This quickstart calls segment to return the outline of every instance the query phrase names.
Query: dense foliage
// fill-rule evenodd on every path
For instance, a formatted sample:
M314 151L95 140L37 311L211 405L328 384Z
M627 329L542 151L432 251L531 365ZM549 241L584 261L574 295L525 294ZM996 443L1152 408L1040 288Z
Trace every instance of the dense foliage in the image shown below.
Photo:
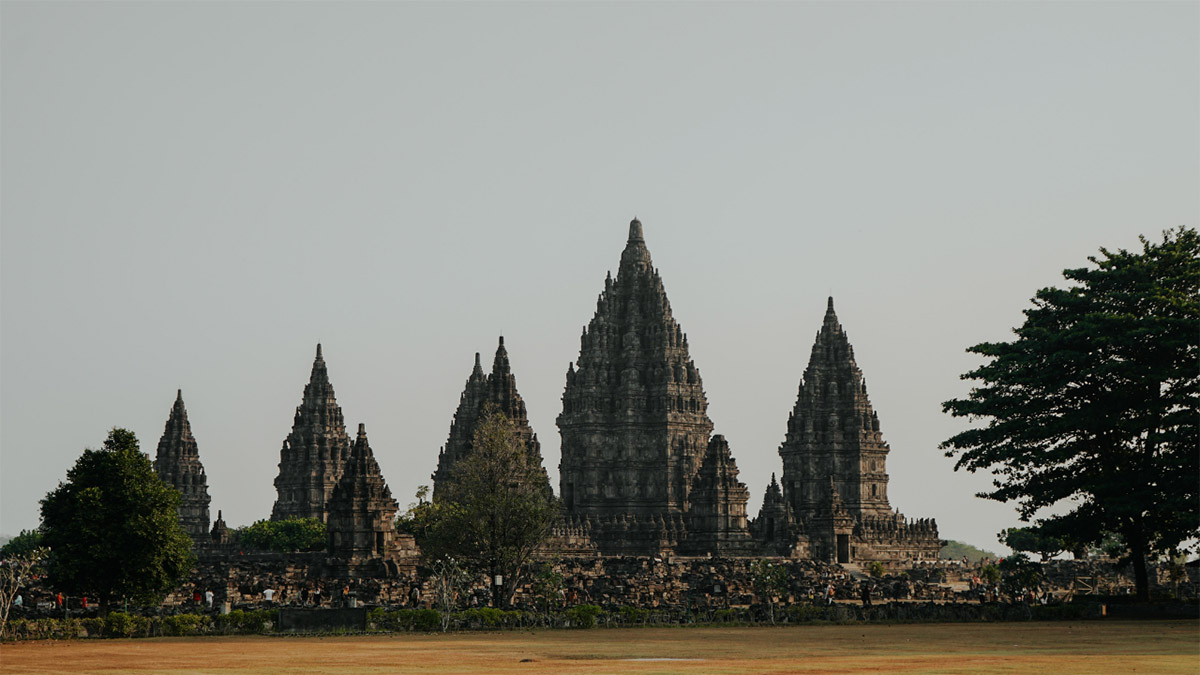
M485 408L476 427L471 453L454 465L444 493L439 492L436 502L427 502L419 494L419 503L397 522L401 530L413 533L427 559L454 559L462 561L471 571L502 580L496 596L496 605L507 606L515 590L527 577L533 552L548 536L557 510L556 501L541 466L522 443L508 417L490 405Z
M1046 534L1036 528L1028 527L1020 527L1016 528L1008 528L1000 532L998 536L1000 542L1006 545L1015 552L1037 553L1043 562L1072 548L1068 539L1064 537Z
M1078 545L1097 544L1112 532L1121 535L1127 547L1123 558L1133 564L1139 598L1148 599L1147 557L1171 553L1196 536L1200 525L1198 493L1200 469L1200 368L1200 237L1194 229L1182 228L1165 232L1160 243L1143 239L1141 252L1101 250L1092 267L1064 270L1069 287L1039 289L1012 342L982 343L967 350L987 358L986 364L962 376L978 383L967 398L948 401L942 406L949 414L988 422L953 436L942 444L948 456L957 457L956 469L993 471L994 489L979 496L1004 502L1016 501L1022 520L1037 519L1033 526L1040 536L1066 538Z
M954 540L950 540L942 547L939 557L944 560L961 560L965 557L969 563L974 564L978 563L986 558L996 559L998 557L995 553L975 547L964 542Z
M42 546L41 541L41 533L36 530L22 530L18 535L7 542L0 549L0 560L17 556L25 556Z
M281 552L321 551L327 548L327 535L326 524L320 520L312 518L288 518L281 520L260 520L247 527L239 529L237 533L243 548Z
M47 565L50 586L71 595L86 595L99 599L104 607L113 599L125 598L139 602L157 603L185 577L194 564L190 538L179 524L177 510L181 493L158 478L148 457L140 451L136 436L130 431L114 427L100 450L86 449L61 484L41 501L42 544L50 549Z

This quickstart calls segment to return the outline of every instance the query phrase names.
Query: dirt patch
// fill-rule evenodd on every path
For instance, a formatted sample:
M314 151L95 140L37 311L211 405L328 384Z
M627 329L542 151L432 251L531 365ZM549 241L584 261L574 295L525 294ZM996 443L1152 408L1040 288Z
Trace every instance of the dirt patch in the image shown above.
M972 673L1017 672L1096 673L1128 672L1195 673L1200 662L1200 623L1195 621L1105 622L1062 623L874 625L731 628L666 628L410 635L309 638L268 637L225 637L8 643L0 647L0 673L151 673L169 675L212 673L264 674L283 673L376 674L382 672L425 673L796 673L875 672Z

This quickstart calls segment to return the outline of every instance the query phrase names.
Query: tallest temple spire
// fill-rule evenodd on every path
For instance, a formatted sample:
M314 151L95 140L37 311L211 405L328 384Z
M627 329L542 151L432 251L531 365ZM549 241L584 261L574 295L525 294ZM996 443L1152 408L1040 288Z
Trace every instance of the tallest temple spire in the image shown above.
M569 370L558 424L562 438L561 491L563 506L570 516L591 521L594 540L604 553L652 553L660 550L664 538L682 529L690 491L713 432L699 371L689 356L686 338L673 316L660 275L653 267L640 220L632 220L616 279L606 278L593 318L583 332L578 360Z

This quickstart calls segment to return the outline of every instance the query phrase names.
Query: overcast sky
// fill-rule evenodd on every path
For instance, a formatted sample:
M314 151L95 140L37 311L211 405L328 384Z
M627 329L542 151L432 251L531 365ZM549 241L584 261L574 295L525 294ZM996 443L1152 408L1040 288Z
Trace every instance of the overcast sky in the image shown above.
M942 536L998 550L994 533L1017 522L1013 507L975 498L989 479L956 472L936 446L967 423L941 414L940 403L968 391L958 376L979 363L966 346L1009 337L1033 295L1102 247L1135 248L1138 235L1200 221L1200 3L925 3L85 3L8 1L2 11L0 265L0 533L38 525L38 500L57 485L85 447L98 447L113 425L132 429L152 456L178 388L182 389L216 509L234 526L270 516L278 458L320 341L349 429L363 421L385 477L403 507L429 478L477 350L488 363L501 333L556 487L562 389L607 271L616 269L630 219L636 215L705 384L715 431L727 436L757 514L824 308L832 293L889 443L890 503L910 517L936 517Z

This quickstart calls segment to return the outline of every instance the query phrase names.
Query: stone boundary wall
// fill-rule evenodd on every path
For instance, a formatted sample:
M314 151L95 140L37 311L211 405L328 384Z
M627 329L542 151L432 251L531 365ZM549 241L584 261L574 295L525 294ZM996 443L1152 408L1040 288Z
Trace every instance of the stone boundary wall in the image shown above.
M435 593L424 567L392 577L349 580L330 576L323 553L282 554L255 553L203 556L197 570L152 614L272 607L339 607L354 604L368 607L411 608L410 590L414 584L422 589L417 607L429 607ZM593 557L563 558L539 562L563 576L562 587L552 602L561 608L590 603L609 609L622 607L692 612L745 607L762 603L754 591L753 559L715 558ZM968 579L979 571L954 562L917 563L909 569L872 580L874 602L900 601L910 603L977 603L993 599L979 589L971 589ZM776 558L767 560L788 570L787 589L773 601L782 606L818 603L826 587L833 584L839 602L859 602L863 570L818 562ZM1046 581L1041 590L1056 601L1069 594L1117 597L1133 595L1132 573L1103 561L1052 561L1043 565ZM1200 567L1187 567L1184 579L1174 580L1165 566L1155 566L1150 575L1153 592L1194 599L1200 596ZM32 615L63 616L63 611L55 607L51 590L34 586L25 590L26 611ZM491 600L484 577L460 595L461 608L490 606ZM540 612L547 600L535 596L532 578L517 590L514 608ZM213 608L195 604L194 596L210 590L214 593ZM68 598L67 613L81 611L80 598ZM266 604L263 590L275 590L272 605Z

